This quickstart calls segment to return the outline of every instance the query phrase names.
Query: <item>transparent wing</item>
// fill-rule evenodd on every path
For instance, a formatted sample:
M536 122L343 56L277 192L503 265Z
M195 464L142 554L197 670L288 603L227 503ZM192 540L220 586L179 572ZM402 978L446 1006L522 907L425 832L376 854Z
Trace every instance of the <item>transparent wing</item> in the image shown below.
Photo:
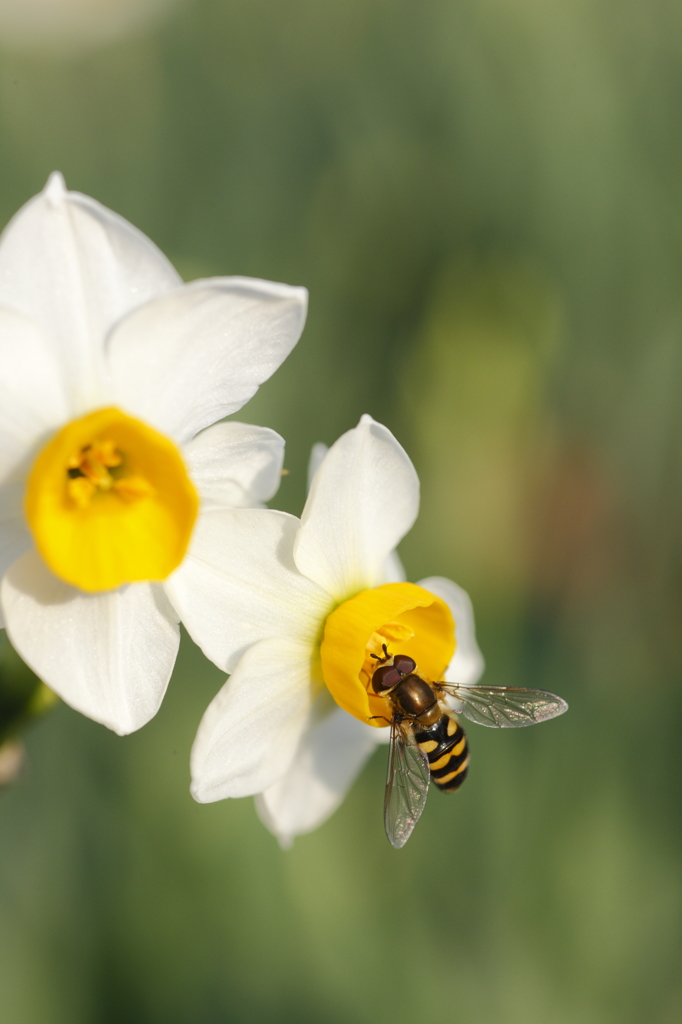
M384 819L386 834L392 846L397 849L405 845L424 809L429 790L430 778L428 759L415 743L412 736L395 717L391 727L391 731L384 810Z
M547 691L524 688L484 686L461 686L445 683L437 683L437 689L455 699L457 706L452 709L478 724L496 728L520 727L530 725L553 718L565 712L569 706L563 699Z

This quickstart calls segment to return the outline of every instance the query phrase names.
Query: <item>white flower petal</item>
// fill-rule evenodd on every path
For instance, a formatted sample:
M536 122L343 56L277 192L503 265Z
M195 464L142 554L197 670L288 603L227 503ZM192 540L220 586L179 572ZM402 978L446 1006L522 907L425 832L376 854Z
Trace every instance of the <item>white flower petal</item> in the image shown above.
M317 471L329 449L327 445L321 442L319 442L313 445L308 463L307 480L307 489L309 493L313 480Z
M20 480L12 480L0 485L0 524L18 519L23 519L23 506L24 482Z
M272 430L236 422L218 423L203 431L183 448L183 455L191 477L200 494L203 508L218 507L257 507L274 496L280 484L284 453L284 440Z
M405 582L407 578L402 562L396 550L393 550L387 557L384 564L384 571L386 582L390 583L401 582Z
M278 838L283 847L289 847L295 836L312 831L324 822L339 806L368 758L376 748L375 734L381 731L366 726L337 706L320 721L316 722L304 732L292 763L285 775L256 798L256 806L262 821Z
M11 564L25 552L33 547L33 541L26 526L22 511L23 481L12 481L0 486L0 579ZM4 627L4 619L0 609L0 627Z
M399 541L411 527L417 515L419 502L419 481L411 461L388 429L364 415L358 427L347 432L332 446L315 473L295 547L295 560L300 571L321 586L340 602L359 591L385 582L384 563Z
M278 637L262 641L247 650L233 673L206 711L200 724L191 754L192 794L197 801L204 803L231 797L240 797L257 793L276 782L289 768L309 716L317 683L314 665L315 653L312 645Z
M307 290L268 282L236 277L196 281L132 313L112 330L108 350L114 386L125 408L183 444L200 430L237 411L279 366L301 336L307 309Z
M14 561L33 546L33 541L22 517L0 518L0 578Z
M179 277L161 252L137 229L89 197L66 190L60 174L52 175L44 191L26 204L11 221L0 239L0 303L18 309L37 322L52 340L70 378L74 405L80 413L104 401L104 336L112 324L131 309L181 284Z
M484 660L476 640L473 608L468 594L460 587L448 579L440 577L431 577L418 582L420 586L444 600L452 612L456 627L456 650L452 660L445 674L445 680L462 685L473 685L478 681L484 670Z
M69 416L66 381L58 357L58 352L50 339L40 327L21 313L6 307L0 307L0 479L6 479L9 474L26 471L27 463L50 432L63 423Z
M169 597L190 634L211 661L230 672L246 649L259 640L277 635L312 642L321 634L324 621L333 604L327 595L298 572L293 560L292 549L299 522L295 517L268 509L239 509L201 512L194 531L189 552L182 564L164 584Z
M159 585L135 584L117 591L93 595L83 594L51 574L35 551L29 551L13 564L5 576L0 593L8 634L13 645L34 672L70 706L121 735L136 731L153 717L162 701L175 660L179 643L177 620Z

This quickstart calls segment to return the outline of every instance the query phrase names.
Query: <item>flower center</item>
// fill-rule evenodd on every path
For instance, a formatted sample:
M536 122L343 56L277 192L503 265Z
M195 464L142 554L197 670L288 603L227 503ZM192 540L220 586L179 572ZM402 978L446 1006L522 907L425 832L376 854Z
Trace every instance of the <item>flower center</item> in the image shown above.
M123 468L123 456L111 439L98 439L77 450L67 461L67 495L79 508L86 508L98 491L108 491L113 489L120 497L131 500L152 496L155 492L150 482L141 475L125 475ZM112 469L120 471L115 474L110 473Z
M321 648L321 662L324 681L338 704L359 720L382 728L388 724L385 698L375 695L371 688L371 679L378 662L371 655L383 656L382 645L386 644L391 654L403 654L413 658L417 666L416 672L428 681L441 680L455 651L455 625L450 609L441 599L415 584L397 583L363 591L336 608L327 618Z
M52 437L38 455L30 471L25 498L25 513L37 547L49 568L64 581L88 592L106 591L134 581L165 579L184 559L198 509L198 497L177 447L172 441L140 421L114 408L105 408L73 420Z

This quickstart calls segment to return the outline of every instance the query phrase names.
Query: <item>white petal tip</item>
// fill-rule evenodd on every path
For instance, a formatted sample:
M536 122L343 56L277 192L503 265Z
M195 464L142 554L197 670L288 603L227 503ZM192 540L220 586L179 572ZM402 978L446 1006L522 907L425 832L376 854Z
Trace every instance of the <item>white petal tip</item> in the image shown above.
M198 803L203 804L211 801L206 799L203 795L200 787L193 783L190 787L190 793L193 799Z
M271 293L281 299L285 299L299 307L303 318L307 318L309 299L309 293L307 288L302 286L295 286L283 284L279 285L266 281L262 283L269 285Z
M67 192L65 181L63 176L60 171L55 171L49 177L44 190L45 197L50 205L55 207L61 204L66 196Z
M280 296L287 299L299 307L304 320L307 318L309 299L309 293L307 288L300 286L296 286L282 285L280 291Z
M376 422L371 415L367 414L363 414L359 422L359 426L362 425L371 425Z
M290 297L297 302L307 311L309 299L309 293L307 288L302 286L285 286Z

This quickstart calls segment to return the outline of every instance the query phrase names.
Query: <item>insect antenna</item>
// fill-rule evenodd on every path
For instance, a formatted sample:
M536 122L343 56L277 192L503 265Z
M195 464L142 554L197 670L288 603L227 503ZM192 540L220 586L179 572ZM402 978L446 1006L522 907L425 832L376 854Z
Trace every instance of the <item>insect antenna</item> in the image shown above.
M386 644L384 643L382 647L384 653L383 657L373 653L370 654L370 657L380 662L388 660L390 657Z

